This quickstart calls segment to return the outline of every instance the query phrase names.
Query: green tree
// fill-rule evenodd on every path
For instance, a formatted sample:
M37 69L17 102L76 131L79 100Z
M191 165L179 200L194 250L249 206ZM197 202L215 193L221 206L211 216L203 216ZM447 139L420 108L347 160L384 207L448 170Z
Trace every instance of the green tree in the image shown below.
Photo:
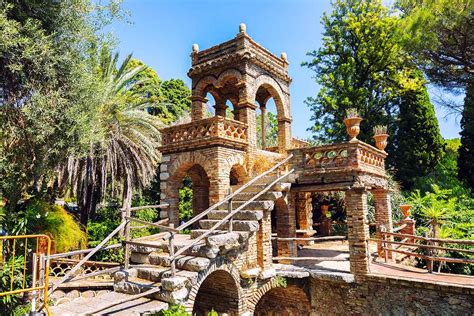
M405 85L402 87L403 91L400 96L398 122L398 132L395 138L395 143L396 149L393 154L393 159L396 169L396 178L401 181L405 189L411 189L416 178L424 176L431 172L438 163L443 154L444 141L440 134L438 123L433 105L431 104L427 90L424 84L423 74L419 71L413 71L412 78L422 81L422 85Z
M458 170L459 170L458 174L459 178L467 183L474 193L474 82L467 86L461 122L461 146L459 150Z
M314 59L302 64L315 71L316 82L321 85L321 89L315 98L309 98L306 102L312 112L312 120L315 124L311 129L315 134L315 138L325 141L341 141L347 138L343 122L345 111L350 108L356 108L365 120L361 126L360 139L367 142L371 141L372 135L372 128L377 125L387 125L391 134L395 132L397 107L395 101L397 94L397 79L402 77L405 63L405 55L397 43L396 36L397 21L382 4L380 0L352 0L346 1L336 0L333 5L333 9L330 15L324 14L322 20L324 28L322 48L307 54ZM392 145L387 149L391 151Z
M278 146L278 123L276 115L271 112L266 112L265 123L265 148L271 147ZM257 125L256 129L257 137L257 146L262 149L262 135L261 114L259 114L256 119Z
M168 108L163 100L161 88L161 81L157 73L153 69L137 59L132 58L127 66L129 70L139 67L144 67L144 70L139 73L135 78L136 82L130 91L136 95L141 95L147 98L150 105L148 109L149 113L158 117L163 123L168 124L175 118L168 110Z
M474 166L472 162L474 150L474 106L473 102L474 96L474 33L472 29L474 22L474 1L470 0L398 0L397 5L403 14L400 32L400 37L404 45L413 55L418 64L422 67L432 82L456 94L464 91L466 95L463 106L455 104L445 104L452 110L462 115L461 125L462 129L461 136L461 146L459 160L459 178L465 180L473 190L474 186Z
M144 83L136 79L139 74L146 69L146 65L130 69L128 65L131 59L131 54L118 66L118 54L104 54L102 51L99 69L100 100L95 109L88 109L83 115L91 116L89 125L90 133L96 137L86 138L90 141L88 154L84 156L71 155L63 169L63 179L68 179L75 190L81 212L81 222L86 225L90 216L95 213L97 205L103 198L108 188L112 194L122 193L124 206L131 205L132 197L134 190L143 188L149 184L155 175L158 161L159 129L163 124L145 110L150 106L148 98L142 95L139 88L135 89L135 85Z
M11 210L15 209L19 200L32 196L42 196L52 200L53 190L48 190L55 176L54 170L64 161L71 149L71 144L76 144L80 147L79 137L81 119L75 116L76 110L89 107L95 98L95 86L90 79L91 67L87 57L91 49L102 41L95 33L105 21L98 17L98 9L87 0L67 0L58 2L46 0L13 0L0 2L0 120L2 127L0 131L0 194L8 200L7 207Z
M173 120L174 120L182 116L185 112L189 112L191 108L191 92L190 90L181 79L170 79L162 82L161 87L161 92L163 97L163 101L167 108L169 113L173 114Z

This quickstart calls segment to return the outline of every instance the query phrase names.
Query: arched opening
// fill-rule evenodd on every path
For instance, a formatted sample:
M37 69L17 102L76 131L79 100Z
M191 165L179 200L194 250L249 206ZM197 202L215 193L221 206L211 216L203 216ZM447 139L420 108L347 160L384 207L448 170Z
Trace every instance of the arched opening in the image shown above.
M207 315L213 310L220 315L225 313L227 315L238 315L240 298L237 285L233 277L227 272L222 270L218 270L211 273L204 281L201 285L194 301L194 306L192 315L202 316Z
M230 171L229 176L229 181L231 186L240 185L245 183L247 176L245 169L242 165L238 164L234 165L233 165Z
M198 164L194 164L185 170L182 177L181 185L179 189L179 201L178 205L179 211L179 218L180 222L186 222L192 217L196 216L209 207L209 190L210 182L207 174L203 167Z
M289 137L288 133L285 129L285 125L280 123L281 120L286 118L282 96L275 87L268 83L264 83L259 86L256 92L255 99L259 106L260 111L257 114L257 144L259 148L270 151L279 151L279 147L284 146L288 142L284 137Z
M280 287L274 288L267 292L258 302L255 309L254 315L259 316L281 315L296 316L310 315L311 309L310 301L304 290L294 285L290 285L286 287Z

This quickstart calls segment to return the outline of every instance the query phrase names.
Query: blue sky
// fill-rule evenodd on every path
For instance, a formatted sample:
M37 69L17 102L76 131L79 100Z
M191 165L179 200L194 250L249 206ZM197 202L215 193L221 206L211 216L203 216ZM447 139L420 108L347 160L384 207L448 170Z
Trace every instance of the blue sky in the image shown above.
M202 50L232 38L237 34L239 24L243 22L247 25L247 33L255 40L278 56L283 52L287 52L289 63L289 73L293 80L291 87L291 101L293 120L293 135L302 139L311 135L306 130L311 124L310 120L311 114L304 101L308 96L314 96L319 89L314 81L312 72L306 68L301 67L301 62L308 60L306 52L316 49L321 45L322 29L320 22L322 13L331 9L330 0L191 0L124 0L123 7L131 13L130 23L118 22L111 25L111 31L119 40L118 48L122 56L132 52L134 56L153 68L162 79L181 78L190 86L190 81L186 74L191 64L190 56L192 44L197 43ZM458 137L459 126L454 117L444 118L443 110L437 109L442 135L446 138Z

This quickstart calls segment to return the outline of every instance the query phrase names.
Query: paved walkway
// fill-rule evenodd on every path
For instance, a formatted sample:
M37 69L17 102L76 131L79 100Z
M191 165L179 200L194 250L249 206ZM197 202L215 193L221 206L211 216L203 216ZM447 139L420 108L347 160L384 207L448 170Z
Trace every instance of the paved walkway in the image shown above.
M302 247L304 248L298 251L298 256L304 260L298 260L294 265L314 270L324 271L338 273L350 273L349 254L348 241L330 241ZM463 275L440 273L428 273L427 270L390 262L387 263L379 261L370 263L370 273L374 275L389 277L394 277L402 279L426 281L456 285L470 286L474 287L474 277ZM370 253L376 253L377 248L376 243L369 243ZM320 261L313 258L323 258ZM305 260L303 259L311 257L311 259Z

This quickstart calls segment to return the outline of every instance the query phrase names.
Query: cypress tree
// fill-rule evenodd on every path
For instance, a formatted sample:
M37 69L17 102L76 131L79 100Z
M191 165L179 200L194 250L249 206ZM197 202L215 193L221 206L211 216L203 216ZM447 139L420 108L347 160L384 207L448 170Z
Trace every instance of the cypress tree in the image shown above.
M463 111L461 122L461 145L459 149L458 168L458 178L463 181L474 191L474 82L472 82L467 85Z
M444 141L440 133L437 117L436 118L434 107L430 101L426 87L423 82L420 86L408 88L401 94L400 98L398 124L398 131L396 139L396 145L397 149L393 152L394 157L393 161L397 170L396 177L402 184L405 189L412 189L416 177L426 176L436 165L442 157L444 150ZM413 71L413 77L423 81L423 77L420 71Z

